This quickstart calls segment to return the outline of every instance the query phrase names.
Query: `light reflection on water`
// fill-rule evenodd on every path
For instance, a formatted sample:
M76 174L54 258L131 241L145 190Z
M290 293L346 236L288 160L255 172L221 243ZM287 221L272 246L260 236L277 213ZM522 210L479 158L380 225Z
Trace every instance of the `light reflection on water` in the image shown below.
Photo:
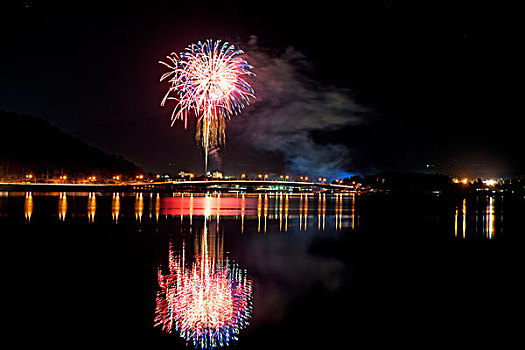
M96 209L97 205L96 204L96 194L94 193L89 193L88 201L87 206L87 211L88 221L92 223L93 223L95 219Z
M180 336L197 347L203 349L224 347L238 340L239 331L247 326L252 312L252 296L253 292L252 281L247 278L247 270L240 269L237 264L224 255L224 236L218 230L213 234L209 227L209 218L212 211L212 201L210 197L205 197L204 225L201 231L194 235L194 252L193 257L187 253L184 238L181 247L177 249L171 243L169 251L169 270L168 274L163 274L160 266L158 273L158 288L156 300L155 319L155 326L160 326L163 331L167 333L178 332Z
M481 197L470 198L468 203L467 198L462 199L461 204L456 205L454 221L454 236L460 238L477 238L475 237L490 239L494 238L498 234L502 234L503 230L503 211L501 207L501 203L504 197L497 197L489 196Z
M58 205L58 214L59 220L64 221L65 221L66 216L67 212L67 196L65 192L61 192L59 196Z
M144 204L143 193L137 193L135 199L135 219L140 222L142 221L142 217L144 209Z
M102 315L112 307L122 305L118 312L125 312L119 332L125 332L130 325L140 329L144 323L155 336L163 324L182 336L162 337L175 341L195 343L204 348L235 343L241 348L252 336L250 345L271 337L282 321L296 333L320 319L318 326L328 334L341 322L338 331L348 330L342 317L356 317L353 327L363 327L361 319L375 313L383 317L398 314L397 305L410 305L409 292L417 289L421 280L427 281L428 292L439 282L451 289L458 284L467 289L476 276L486 282L486 260L493 264L513 254L503 254L491 261L483 255L472 265L477 256L459 248L476 247L478 238L488 248L502 243L504 200L502 196L477 196L437 202L406 199L388 202L389 198L347 194L301 193L221 194L177 193L168 195L153 193L21 193L0 194L0 224L16 248L13 261L27 261L23 268L47 282L54 273L56 286L50 285L53 293L62 296L79 274L78 265L85 279L77 283L79 292L89 286L82 298L91 300L93 291L101 291L91 304ZM442 240L428 255L418 240L427 227L435 228L425 231L448 236L446 242L457 248L442 252ZM513 232L513 208L507 204L505 228L508 236ZM184 305L193 304L191 315L184 314ZM425 297L413 303L412 310L418 310ZM28 247L26 236L40 243ZM47 268L33 270L33 266L47 262ZM401 286L398 294L388 288L392 285ZM430 299L439 300L444 295L435 292ZM146 316L135 316L142 305ZM448 265L447 274L435 273ZM240 305L236 312L233 301L236 297ZM458 305L451 299L450 313ZM61 234L47 234L46 229L55 230ZM412 237L407 232L418 234L412 246ZM38 259L25 254L28 248ZM56 272L68 268L67 276ZM236 292L229 287L244 286ZM122 294L122 285L131 286ZM501 269L496 269L495 276L501 276ZM215 299L223 304L218 305L211 303ZM381 314L385 306L391 310ZM60 300L53 307L64 305ZM183 295L175 301L174 295ZM155 323L155 306L158 310Z
M131 217L138 223L152 219L157 223L161 217L166 219L170 217L189 218L191 224L194 216L204 216L207 209L220 225L221 218L240 221L240 231L244 232L245 220L257 220L257 232L266 234L270 222L278 222L279 231L288 231L292 225L302 231L314 229L321 231L329 229L341 230L346 228L357 229L360 215L356 210L356 194L326 194L322 193L312 194L276 193L256 194L215 194L177 193L167 196L156 193L121 193L103 194L91 192L87 193L69 193L65 192L49 193L28 193L11 193L1 198L0 216L7 216L7 201L22 197L24 198L23 212L26 223L33 222L35 209L40 220L55 216L60 223L83 218L90 224L110 217L114 224L118 224L124 219L128 221ZM56 197L55 211L52 211L48 202L51 197Z
M29 222L31 221L31 217L33 210L33 199L32 194L31 192L27 192L25 196L24 207L24 213L25 219Z
M134 218L137 223L142 223L145 218L158 222L161 217L166 218L170 217L189 218L191 224L194 216L204 216L207 209L220 225L221 218L240 221L240 232L244 232L245 220L256 220L258 233L267 233L269 222L278 221L279 231L288 231L292 224L301 231L314 229L320 231L329 229L340 230L348 228L354 230L359 227L358 194L327 194L323 193L305 194L280 193L250 194L215 194L177 193L167 196L156 193L115 193L104 195L97 193L38 193L26 192L24 193L8 193L0 198L0 202L19 197L24 197L23 214L26 222L30 223L34 221L36 209L38 217L55 216L62 222L85 217L88 223L94 223L99 219L112 218L113 223L118 224L120 220ZM502 207L503 197L485 196L478 196L460 199L453 212L453 235L458 238L480 238L491 239L503 232L503 211ZM39 209L39 202L46 197L57 197L57 204L55 213L49 211L49 206L44 202ZM5 209L9 206L4 203L0 207L0 217L9 215ZM109 200L110 204L104 205Z
M114 223L118 223L118 221L120 210L120 194L118 193L113 193L112 196L112 203L111 207L112 211L112 219Z

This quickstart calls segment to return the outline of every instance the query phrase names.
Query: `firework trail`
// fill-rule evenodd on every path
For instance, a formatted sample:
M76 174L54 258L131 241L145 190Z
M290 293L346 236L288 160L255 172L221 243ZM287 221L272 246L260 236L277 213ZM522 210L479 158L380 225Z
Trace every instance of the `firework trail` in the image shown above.
M227 42L208 40L203 43L191 44L181 54L171 53L167 58L168 62L158 61L170 70L161 76L160 81L167 80L170 86L160 105L165 106L167 100L172 99L178 101L171 115L172 126L177 119L182 119L187 127L188 114L192 114L197 118L196 139L205 150L205 172L207 172L207 161L209 150L224 145L225 135L226 118L239 113L249 103L249 99L255 97L254 91L244 79L245 76L254 75L252 68L241 56L244 52L236 48Z

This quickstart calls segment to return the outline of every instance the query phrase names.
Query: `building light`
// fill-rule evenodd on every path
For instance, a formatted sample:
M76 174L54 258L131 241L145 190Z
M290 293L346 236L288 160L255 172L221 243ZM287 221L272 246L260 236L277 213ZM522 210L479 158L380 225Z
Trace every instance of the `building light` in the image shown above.
M491 179L489 180L485 180L482 182L486 185L491 187L497 184L497 180Z

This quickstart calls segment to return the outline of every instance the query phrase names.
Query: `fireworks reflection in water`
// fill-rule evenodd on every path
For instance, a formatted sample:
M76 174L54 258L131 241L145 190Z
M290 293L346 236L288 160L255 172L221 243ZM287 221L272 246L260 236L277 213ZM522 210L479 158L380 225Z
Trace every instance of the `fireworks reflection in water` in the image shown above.
M205 216L203 232L196 240L195 258L191 263L186 261L186 253L184 243L180 254L176 254L173 245L170 243L168 274L163 274L160 266L158 272L158 280L159 288L157 294L155 317L155 326L160 326L164 332L171 333L175 330L184 339L198 348L209 349L226 346L236 341L240 330L246 327L252 311L252 281L247 278L247 272L227 258L223 258L223 240L221 235L214 237L210 235L208 224L209 212Z

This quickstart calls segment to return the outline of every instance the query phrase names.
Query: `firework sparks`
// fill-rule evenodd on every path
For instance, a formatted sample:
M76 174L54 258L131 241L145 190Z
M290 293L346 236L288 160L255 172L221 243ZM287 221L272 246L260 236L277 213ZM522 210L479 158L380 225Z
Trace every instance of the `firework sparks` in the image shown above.
M203 249L202 254L196 257L196 261L189 267L185 267L184 258L184 247L181 255L175 255L170 246L169 270L168 275L163 275L160 268L158 274L159 290L157 294L157 304L155 314L155 326L160 326L164 332L171 333L174 329L187 341L203 349L216 348L228 345L232 342L236 341L239 330L247 326L251 313L252 282L246 278L246 272L238 268L236 264L230 263L228 259L217 259L214 253L208 251L206 239L206 232L204 232L202 245Z
M205 151L205 170L207 171L208 150L220 146L224 143L226 118L239 113L249 103L249 99L255 97L253 89L244 79L245 76L253 75L252 68L241 56L244 52L236 48L227 42L208 40L203 43L191 44L179 55L172 53L168 57L168 62L158 61L170 70L161 76L160 81L166 80L171 84L161 103L163 107L169 99L177 100L177 104L172 113L172 125L178 119L184 120L186 128L188 115L192 112L197 119L196 139L201 144Z

